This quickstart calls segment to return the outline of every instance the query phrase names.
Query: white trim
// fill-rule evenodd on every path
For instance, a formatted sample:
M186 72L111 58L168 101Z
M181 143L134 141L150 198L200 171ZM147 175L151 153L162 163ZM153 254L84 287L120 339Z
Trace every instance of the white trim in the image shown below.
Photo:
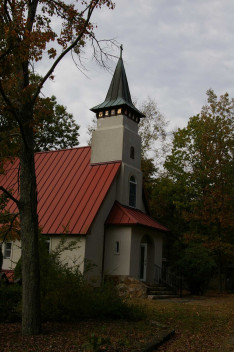
M147 247L148 247L147 243L141 243L140 248L140 274L139 272L140 280L142 281L146 281L147 265ZM142 253L142 248L144 248L143 252ZM143 273L142 270L142 265L143 267ZM143 253L143 258L142 256ZM143 263L142 261L143 259Z

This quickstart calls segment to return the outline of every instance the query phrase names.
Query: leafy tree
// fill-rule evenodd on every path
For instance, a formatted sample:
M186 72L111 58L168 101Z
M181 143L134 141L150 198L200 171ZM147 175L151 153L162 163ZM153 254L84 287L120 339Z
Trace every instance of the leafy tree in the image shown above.
M70 148L78 145L79 143L78 139L79 135L79 126L75 121L72 114L68 113L66 107L57 103L56 97L52 96L51 98L43 98L39 97L35 105L34 114L35 123L34 130L34 135L35 151L46 151L50 150ZM0 156L18 155L20 143L19 144L20 136L20 132L16 122L9 116L0 116Z
M167 123L164 116L161 113L158 108L156 101L149 97L140 104L139 109L146 117L141 119L139 126L139 134L142 140L142 157L145 159L151 158L157 168L162 165L162 161L165 156L166 151L168 146L166 142L166 138L167 134L166 131Z
M185 250L182 257L178 262L178 265L191 293L197 295L203 294L208 287L209 282L212 275L216 266L214 260L210 251L201 244L190 244Z
M64 106L57 104L57 99L53 96L50 98L38 98L35 108L35 132L34 137L35 147L35 151L45 151L55 149L61 149L70 148L78 145L79 130L79 126L74 120L72 114L69 114ZM3 260L2 249L3 243L7 240L15 240L20 238L19 233L19 223L17 217L19 213L13 214L9 213L6 209L6 205L8 200L5 194L0 195L0 222L1 226L0 231L0 272L1 272ZM16 122L9 117L0 116L0 154L1 158L11 155L18 154L20 133ZM13 137L9 139L9 134Z
M232 203L233 191L233 132L234 100L229 98L227 93L222 96L218 99L213 90L207 90L208 104L203 107L201 113L195 116L191 117L186 128L180 129L174 134L173 145L171 154L166 158L165 167L174 186L174 199L172 203L184 223L184 241L188 243L197 241L203 243L215 253L220 273L226 260L230 259L233 248L233 240L232 236L233 230L233 207Z
M34 135L35 123L34 110L42 88L47 79L51 78L56 67L66 54L72 51L80 58L85 46L89 40L94 47L94 58L104 63L105 54L95 36L94 27L90 20L94 10L103 6L114 7L112 1L106 0L65 1L59 0L20 0L14 1L6 0L0 2L0 94L5 103L4 106L0 106L0 116L4 116L7 111L17 123L20 131L20 196L17 200L0 184L0 190L16 203L19 209L20 217L22 256L23 291L22 330L23 334L36 334L40 332L40 297L38 237L37 198L34 156ZM36 83L30 83L30 72L35 63L45 58L51 60L51 65L47 60L48 72Z
M41 104L36 106L37 112L35 109L36 120L35 143L35 151L43 151L55 149L61 149L70 148L78 145L79 127L73 118L73 115L67 112L66 107L57 103L56 99L53 95L51 98L41 99Z

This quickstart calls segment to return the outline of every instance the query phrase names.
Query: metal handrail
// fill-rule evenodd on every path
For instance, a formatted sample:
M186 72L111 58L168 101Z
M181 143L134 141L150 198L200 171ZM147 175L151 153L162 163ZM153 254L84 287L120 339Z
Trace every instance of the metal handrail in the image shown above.
M180 296L182 296L182 277L169 272L170 271L166 268L163 268L159 266L156 264L154 264L155 269L154 282L157 284L165 284L170 287L176 290L176 291L179 290L180 292Z

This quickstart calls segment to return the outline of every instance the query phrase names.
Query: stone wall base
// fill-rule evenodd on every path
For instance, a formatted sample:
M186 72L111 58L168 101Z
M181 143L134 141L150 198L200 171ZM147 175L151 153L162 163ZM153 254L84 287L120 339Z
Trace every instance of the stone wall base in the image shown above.
M147 288L145 284L139 280L130 276L112 275L114 276L108 276L107 279L111 281L115 284L120 296L126 298L147 298Z

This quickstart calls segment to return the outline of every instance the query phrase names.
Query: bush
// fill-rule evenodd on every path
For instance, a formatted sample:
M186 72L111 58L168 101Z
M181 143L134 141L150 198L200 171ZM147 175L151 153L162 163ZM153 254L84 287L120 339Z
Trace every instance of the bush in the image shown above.
M178 265L179 268L191 293L196 295L203 294L208 287L209 282L213 272L216 266L215 262L211 255L210 251L201 244L192 244L186 249L185 249L183 257L179 260Z
M101 287L92 287L85 281L84 277L80 272L78 266L70 267L59 261L60 255L64 249L75 249L78 244L74 242L68 243L63 239L57 249L51 253L49 253L43 236L40 240L40 258L41 266L40 270L41 282L41 312L43 321L71 321L89 318L102 318L139 320L143 317L144 313L141 307L128 304L120 298L116 289L113 283L109 282L104 283ZM21 270L21 264L19 260L15 272L15 276L19 277Z
M44 296L42 298L42 314L43 320L59 320L68 321L92 318L100 318L123 319L138 320L143 317L143 312L138 306L130 305L128 304L120 298L115 287L109 283L105 283L100 287L93 287L89 285L76 273L64 272L64 276L60 276L59 281L55 280L51 285L50 289L44 292Z
M21 298L22 294L21 291L21 287L18 285L8 284L10 285L1 285L0 290L0 322L15 322L20 320L21 318Z

